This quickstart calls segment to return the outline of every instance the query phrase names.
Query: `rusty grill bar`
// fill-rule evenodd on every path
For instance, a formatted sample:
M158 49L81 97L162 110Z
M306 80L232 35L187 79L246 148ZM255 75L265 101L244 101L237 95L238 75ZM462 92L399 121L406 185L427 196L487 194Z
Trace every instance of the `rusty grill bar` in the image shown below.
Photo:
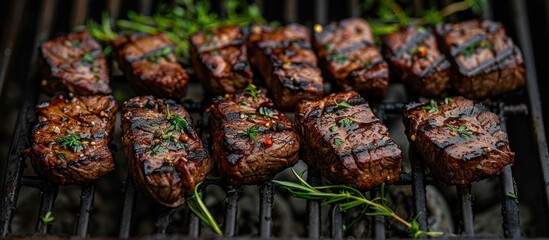
M22 150L28 146L26 140L30 130L30 123L34 120L33 111L38 95L38 82L35 76L36 51L38 44L49 37L54 14L54 4L60 4L55 0L45 0L34 20L39 23L34 36L34 48L27 50L21 61L30 65L31 71L26 73L24 77L25 95L18 116L18 123L15 129L5 172L0 205L0 237L10 236L12 219L16 210L18 196L21 186L39 189L41 193L39 217L53 210L59 188L35 176L23 176L26 159L20 155ZM524 54L527 72L527 86L528 104L509 105L501 101L492 104L491 109L499 115L502 127L505 132L507 116L520 114L529 115L533 127L532 132L543 174L545 194L549 200L549 157L541 112L540 96L537 87L537 78L534 64L530 33L527 31L528 19L524 1L513 0L516 11L515 22L520 44ZM411 185L413 193L413 215L421 213L417 219L421 230L427 230L426 186L434 183L433 179L426 174L417 151L411 147L408 152L412 166L412 172L402 173L396 185ZM505 238L520 238L522 234L520 226L518 200L506 193L517 193L517 188L512 175L511 167L507 166L499 176L504 234ZM319 202L307 201L307 236L311 238L329 237L334 238L343 238L343 215L336 206L332 206L329 215L331 219L331 236L321 236L321 208ZM206 180L201 190L206 194L209 186L217 185L225 191L226 198L223 229L226 237L237 236L237 225L238 203L243 190L239 187L231 188L220 180ZM272 227L272 211L276 186L268 179L257 186L259 197L259 238L267 238L273 236ZM142 198L137 192L129 175L123 189L124 199L118 238L132 238L132 225L136 203ZM470 185L455 187L458 194L460 218L458 236L475 236L474 224L473 197ZM89 235L88 229L92 215L95 190L95 182L81 186L80 208L76 216L77 223L73 236L84 237ZM155 225L157 234L166 234L174 210L158 207ZM382 103L377 109L376 114L383 123L391 115L399 115L404 103ZM89 1L85 0L77 0L73 7L70 24L74 26L83 23ZM326 23L329 10L328 1L322 0L315 3L314 16L317 23ZM201 224L199 218L189 212L188 226L184 226L189 237L201 237ZM373 217L373 237L380 239L386 238L386 219L382 217ZM285 0L285 22L297 21L298 0ZM12 19L9 28L8 47L13 47L13 43L18 36L12 33L24 26L18 19ZM4 82L7 69L10 64L10 54L3 56L0 72L0 89ZM182 103L190 113L203 113L204 104L186 101ZM108 1L107 6L112 16L119 16L121 1ZM50 233L52 225L46 225L38 219L36 225L36 234L41 235ZM307 181L313 185L321 185L321 180L318 172L310 170ZM151 12L152 0L141 0L138 5L141 12ZM358 16L357 0L349 0L348 16ZM379 190L373 190L368 193L372 198L380 195ZM14 3L13 12L21 12L20 5ZM261 0L256 0L259 6L264 6L265 2ZM491 10L487 10L486 17L490 17Z

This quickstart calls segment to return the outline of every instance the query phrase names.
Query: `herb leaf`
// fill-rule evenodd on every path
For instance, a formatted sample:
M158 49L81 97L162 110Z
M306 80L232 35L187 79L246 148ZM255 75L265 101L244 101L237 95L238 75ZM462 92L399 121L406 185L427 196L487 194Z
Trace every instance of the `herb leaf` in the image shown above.
M95 59L91 54L87 53L85 54L83 54L81 58L81 62L84 64L93 64L95 60Z
M219 226L208 209L205 204L202 200L202 193L198 190L201 186L202 182L195 185L194 193L190 197L186 198L186 202L189 207L194 214L198 217L206 224L212 228L219 236L223 236L223 232L221 230Z
M169 104L167 104L166 107L167 115L166 117L167 119L170 123L171 124L169 128L168 127L168 132L170 132L174 131L183 133L183 130L189 127L189 124L185 119L178 115L171 115L169 107Z
M260 131L259 130L257 125L255 125L243 131L242 133L252 140L253 143L257 143L257 136Z
M273 117L272 115L273 115L275 111L271 108L263 106L261 108L260 106L258 110L260 114L264 116Z
M432 99L431 101L430 99L430 105L423 106L422 109L426 111L428 111L428 113L437 113L439 112L438 105L436 101Z
M447 98L444 98L444 103L447 104L448 104L454 101L453 98L449 97L445 97Z
M348 127L356 123L356 122L348 118L344 118L342 119L337 122L338 126L343 128Z
M462 125L458 128L455 127L449 124L447 124L447 126L450 130L452 132L458 134L461 138L466 139L473 136L471 131L469 131L466 125Z
M336 147L340 147L344 142L344 140L337 138L335 138L334 141L334 143Z
M345 108L343 109L349 108L353 107L352 106L346 102L342 102L338 103L334 98L335 107L334 105L335 109L340 108Z
M332 132L338 131L337 130L337 125L336 127L335 125L331 127L330 130Z
M84 148L82 143L79 138L74 132L70 132L67 136L61 137L56 139L55 142L59 143L63 148L70 149L74 152L77 152L83 149Z
M48 211L44 216L40 217L40 218L43 223L43 224L47 225L52 224L55 219L52 214L51 211Z
M261 90L254 85L253 84L249 84L244 90L244 93L245 95L253 98L255 102L258 102L258 96L261 91Z
M514 199L518 199L518 197L515 193L510 191L510 193L509 191L506 195L511 198Z

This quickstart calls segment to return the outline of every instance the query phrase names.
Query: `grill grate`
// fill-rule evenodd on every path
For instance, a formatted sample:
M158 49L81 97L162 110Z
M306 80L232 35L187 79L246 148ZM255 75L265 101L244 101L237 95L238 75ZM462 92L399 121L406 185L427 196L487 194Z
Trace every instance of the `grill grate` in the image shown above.
M48 37L53 21L55 0L44 0L37 17L29 17L39 23L34 36L34 48L27 51L20 61L30 65L33 70L24 74L25 97L22 102L18 117L19 121L15 129L6 167L0 207L0 236L10 236L11 222L16 210L17 201L21 186L39 189L41 193L39 217L53 210L59 187L50 184L41 178L23 175L26 159L21 156L21 151L29 145L26 140L30 130L30 123L34 121L33 110L37 100L38 92L37 79L34 77L37 45ZM500 117L502 128L506 131L506 117L513 115L529 115L532 121L533 134L543 172L546 195L549 199L549 156L546 142L534 64L526 10L523 1L516 0L512 1L516 11L515 22L520 45L523 51L527 68L527 86L528 104L507 104L501 100L492 104L492 108ZM417 151L411 147L409 153L412 169L410 173L402 173L399 181L394 185L411 185L413 194L413 214L423 213L417 219L421 230L427 230L426 187L436 182L425 171ZM522 233L520 228L518 200L507 193L517 193L517 187L513 178L511 167L507 166L499 176L504 234L505 238L520 238ZM336 206L332 206L329 215L331 219L331 236L321 236L321 203L314 201L307 201L307 236L316 239L322 237L343 238L343 216ZM242 188L230 188L219 180L206 180L202 190L207 193L209 186L219 186L226 192L226 200L224 218L224 232L227 237L237 236L238 205L242 192ZM259 204L259 237L268 238L272 236L273 212L273 204L276 188L270 179L258 184ZM456 187L459 203L458 209L460 218L458 231L461 236L475 236L472 185ZM92 217L94 197L96 187L95 182L81 186L80 203L74 236L85 237L89 234L88 228ZM122 213L118 238L128 238L132 236L132 222L134 218L134 209L140 198L129 176L124 185L124 196ZM158 207L155 223L157 234L166 234L174 210ZM398 115L404 103L382 103L377 109L376 114L382 122L386 122L390 116ZM373 237L383 240L386 236L386 219L382 217L373 217ZM328 10L328 1L323 0L316 3L314 13L316 22L326 23ZM188 237L199 237L201 228L200 219L193 214L189 214L188 229ZM287 0L285 4L285 21L293 21L297 20L297 1ZM83 21L77 13L86 12L86 0L73 5L71 25L77 25ZM189 112L203 112L203 103L182 102ZM313 185L321 185L321 180L317 171L309 171L307 181ZM36 234L47 234L51 232L51 225L45 225L38 219L36 227ZM108 1L108 8L116 17L120 9L121 1ZM150 13L151 1L140 1L141 11ZM11 27L18 29L25 24L15 18ZM0 84L3 83L7 64L3 61ZM358 16L357 8L349 7L350 16ZM372 190L369 195L376 197L381 193L377 190ZM356 6L357 0L349 0L349 6ZM258 0L259 6L263 6L265 2ZM20 6L14 4L15 11ZM16 34L8 37L17 38ZM27 1L19 1L24 5ZM490 16L489 10L486 16Z

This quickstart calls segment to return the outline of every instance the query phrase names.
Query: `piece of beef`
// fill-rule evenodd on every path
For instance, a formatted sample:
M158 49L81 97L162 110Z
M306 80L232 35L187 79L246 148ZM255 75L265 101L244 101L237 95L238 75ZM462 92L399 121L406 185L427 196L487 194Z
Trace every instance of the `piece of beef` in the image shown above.
M369 26L363 19L355 18L352 18L332 23L324 27L316 25L314 29L314 36L313 43L321 61L321 66L326 76L334 82L342 89L346 91L352 90L361 92L365 92L368 97L377 98L382 98L386 94L389 78L388 66L376 46Z
M153 98L152 96L143 96L130 99L124 106L122 110L122 139L124 147L124 153L127 160L130 172L136 186L143 193L164 206L174 208L181 206L184 202L187 194L191 194L194 190L196 185L205 179L211 168L211 164L208 152L203 145L192 125L192 119L186 110L180 105L171 100Z
M285 111L293 110L298 102L303 99L316 99L322 97L323 93L323 82L320 69L316 66L317 62L317 58L311 48L309 32L304 26L296 24L292 24L276 29L268 27L253 26L247 41L248 54L251 64L258 70L265 80L265 83L269 90L269 92L278 108Z
M495 96L517 90L525 84L525 73L524 62L520 51L506 34L504 27L499 23L488 20L471 20L469 21L453 24L445 24L437 25L435 33L438 39L441 48L452 63L453 73L452 84L454 89L461 95L465 97L478 99Z
M30 154L33 167L37 174L46 178L50 181L60 185L88 183L95 180L114 169L114 165L112 155L108 145L112 138L113 129L117 107L116 103L112 96L97 95L93 96L68 96L60 95L36 107L37 123L32 130L32 146L30 150Z
M88 32L76 32L67 35L61 36L45 42L41 44L39 51L40 56L39 65L42 76L41 85L43 91L51 96L63 94L73 93L77 95L107 95L111 93L111 89L109 85L109 72L102 51L101 45L91 38Z
M489 111L482 105L461 97L453 97L438 102L434 100L427 104L415 103L408 104L404 110L404 121L406 128L406 132L411 142L422 155L428 170L436 179L444 183L454 185L465 185L480 179L498 174L505 166L514 162L514 153L510 151L509 144L506 133L499 127L499 119L497 115Z
M218 28L194 34L190 38L191 46L190 51L192 63L196 75L201 82L205 89L214 94L234 93L252 83L253 75L247 56L245 42L245 35L239 27L233 26Z
M154 35L144 34L134 34L120 37L112 42L115 48L118 61L120 67L124 72L134 90L140 95L151 94L157 97L171 98L182 99L186 94L189 79L187 73L177 61L174 52L175 47L165 34L158 34Z
M322 99L311 101L303 101L297 106L295 123L296 129L302 140L301 157L311 168L318 169L320 174L335 184L345 184L364 191L379 185L384 182L392 183L398 180L401 169L402 153L400 149L390 137L388 129L375 116L363 98L357 92L351 91L332 94Z
M295 132L289 119L281 112L274 108L274 103L269 99L254 86L250 85L245 90L233 95L226 94L224 98L217 98L209 109L210 115L209 121L212 130L213 142L213 157L221 176L231 185L255 184L293 165L298 161L299 145L299 138Z
M399 78L411 89L422 96L429 97L439 96L447 90L449 84L451 64L446 58L443 53L439 51L436 40L431 30L421 27L410 26L403 27L398 31L388 35L383 38L383 49L384 55L390 64L390 70Z

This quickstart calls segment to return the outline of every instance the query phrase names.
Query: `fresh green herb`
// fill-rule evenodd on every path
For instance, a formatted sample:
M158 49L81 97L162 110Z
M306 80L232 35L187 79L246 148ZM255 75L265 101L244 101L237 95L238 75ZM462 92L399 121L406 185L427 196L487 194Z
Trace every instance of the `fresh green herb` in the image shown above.
M163 152L167 150L161 141L158 141L151 145L151 146L148 151L149 151L151 156L155 156L162 152Z
M323 45L324 47L327 51L331 51L332 47L333 46L329 43L326 43Z
M61 160L65 160L67 155L64 153L60 152L56 152L56 155L57 159Z
M344 140L337 138L335 138L334 141L334 143L336 147L340 147L344 142Z
M163 58L167 61L170 61L171 48L170 47L166 47L152 53L147 56L147 59L148 61L156 64L159 63L160 59Z
M257 136L259 132L259 130L257 126L255 125L243 131L242 133L252 140L253 143L257 143Z
M331 127L330 130L332 132L333 132L337 131L338 127L337 129L337 125L336 127L335 125Z
M465 59L469 58L479 49L493 49L493 45L484 41L478 41L462 49L460 54L464 56Z
M41 220L44 225L47 225L52 224L55 219L52 214L51 211L48 211L44 216L40 217Z
M169 104L167 104L166 107L167 114L166 118L170 123L171 124L168 129L168 132L176 131L177 132L183 132L183 130L189 127L189 124L185 119L178 115L171 115L169 107Z
M462 125L458 128L455 127L449 124L447 124L447 126L450 130L452 132L455 134L460 134L458 135L464 139L468 139L466 138L472 137L472 132L468 130L467 126L466 125Z
M84 64L93 64L93 63L95 60L93 56L91 54L87 53L83 55L82 54L81 62Z
M368 68L373 65L372 64L372 63L367 61L365 61L362 63L362 67L364 68Z
M104 42L115 40L118 36L118 34L112 30L110 19L110 18L107 12L102 13L102 19L101 24L99 24L91 20L87 22L87 26L86 26L92 37L96 39L102 41L106 41Z
M411 237L417 238L422 236L435 237L445 234L441 232L426 232L419 229L419 225L415 219L409 222L396 214L388 205L388 200L384 197L385 187L383 183L381 186L381 196L370 200L365 197L359 190L345 185L331 185L315 187L309 184L292 168L293 174L298 181L297 182L273 180L278 186L288 191L294 197L310 200L320 201L324 201L323 204L337 204L341 211L346 211L353 208L364 207L363 211L366 216L386 216L394 219L409 229Z
M198 217L206 224L212 228L219 236L223 236L223 233L202 199L202 194L199 190L202 182L195 186L194 192L191 196L186 198L186 202L189 207L194 214Z
M248 96L253 98L255 102L258 102L258 96L261 91L261 90L254 85L253 84L249 84L244 90L244 94Z
M340 119L337 123L339 127L345 128L350 126L356 123L352 120L348 118L342 118L344 119Z
M510 193L509 191L506 195L511 198L514 199L518 199L518 197L515 193L510 191Z
M70 149L74 152L77 152L83 149L83 147L82 143L79 138L73 131L66 136L58 138L55 141L61 145L61 147L68 149Z
M250 104L246 101L242 101L237 104L241 105L246 106Z
M328 57L330 60L335 62L339 64L342 64L348 61L349 59L344 55L336 51L332 51Z
M454 101L451 97L447 97L445 98L444 99L444 103L447 104L448 104Z
M109 45L105 47L102 53L102 55L106 57L110 55L112 52L113 51L113 47L110 45Z
M428 113L436 113L440 112L438 108L438 105L436 101L434 100L430 100L430 104L422 107L423 110L428 111Z
M100 72L101 68L98 66L92 66L91 69L92 72L96 73Z
M346 102L342 102L338 103L334 98L334 104L335 102L334 108L336 109L341 108L345 109L353 107L352 106Z
M79 48L81 45L80 41L76 40L72 40L74 41L71 41L71 46L77 48Z
M272 115L276 112L273 109L268 107L262 106L261 108L260 106L258 110L261 115L265 116L272 117Z

